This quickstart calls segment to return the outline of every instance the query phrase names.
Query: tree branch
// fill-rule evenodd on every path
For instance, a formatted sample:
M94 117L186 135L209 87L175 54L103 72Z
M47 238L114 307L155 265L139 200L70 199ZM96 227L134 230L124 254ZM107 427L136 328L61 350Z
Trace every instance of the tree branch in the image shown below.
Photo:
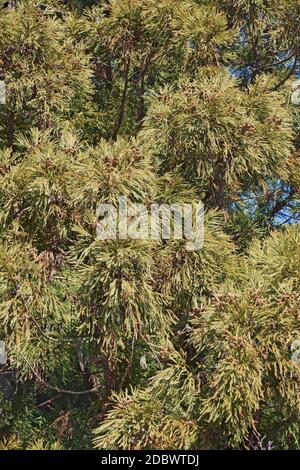
M72 395L75 396L80 396L95 393L100 389L97 387L87 390L81 391L75 391L69 390L54 386L45 381L34 369L27 360L26 358L20 350L20 353L26 363L30 369L33 373L37 380L41 383L47 388L51 390L55 391L59 393Z
M131 56L129 54L127 60L125 60L124 73L124 86L121 100L120 107L117 120L115 124L114 130L112 135L112 139L115 141L117 137L123 121L125 113L125 107L126 103L127 95L129 80L129 73L131 60Z
M274 87L273 87L272 91L277 91L280 87L284 85L287 80L292 76L295 71L297 66L298 57L296 54L293 66L291 68L285 77Z

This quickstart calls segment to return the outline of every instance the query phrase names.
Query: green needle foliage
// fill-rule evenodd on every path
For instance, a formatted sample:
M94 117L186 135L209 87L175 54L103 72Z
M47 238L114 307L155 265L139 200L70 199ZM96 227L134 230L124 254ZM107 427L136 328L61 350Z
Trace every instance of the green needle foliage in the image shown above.
M7 362L0 365L0 450L117 449L300 449L300 225L300 109L292 98L299 86L300 5L298 0L159 0L78 0L63 1L20 0L0 3L0 338L5 344ZM124 239L100 240L97 234L100 202L118 209L120 196L126 196L129 204L190 204L205 203L205 241L202 249L190 251L185 240Z

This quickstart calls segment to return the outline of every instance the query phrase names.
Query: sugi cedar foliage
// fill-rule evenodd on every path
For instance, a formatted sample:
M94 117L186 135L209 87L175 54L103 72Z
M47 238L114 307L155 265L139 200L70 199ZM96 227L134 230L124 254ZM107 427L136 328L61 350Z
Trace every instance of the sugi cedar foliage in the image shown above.
M0 449L300 449L300 228L298 223L300 198L300 81L300 0L46 0L0 1L0 339L5 345L7 360L0 368ZM205 203L205 242L201 250L189 251L181 240L100 240L97 236L97 208L100 203L116 204L123 194L133 203Z

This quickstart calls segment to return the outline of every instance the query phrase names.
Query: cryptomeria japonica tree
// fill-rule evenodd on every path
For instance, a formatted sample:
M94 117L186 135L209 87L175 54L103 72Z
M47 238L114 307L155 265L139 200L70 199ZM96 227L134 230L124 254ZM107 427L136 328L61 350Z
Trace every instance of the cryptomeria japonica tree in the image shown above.
M300 267L299 190L300 185L299 108L300 7L298 0L210 0L139 0L51 1L0 2L0 340L5 343L7 362L0 366L0 448L77 449L81 448L116 449L300 449ZM119 196L126 196L129 203L152 204L205 203L205 239L203 249L190 251L183 240L100 240L97 236L97 209L100 203L118 206Z

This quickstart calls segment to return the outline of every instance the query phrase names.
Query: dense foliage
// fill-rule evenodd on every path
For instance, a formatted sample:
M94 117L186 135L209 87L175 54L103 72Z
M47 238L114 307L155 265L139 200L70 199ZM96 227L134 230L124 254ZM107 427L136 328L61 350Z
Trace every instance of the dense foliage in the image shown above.
M300 449L300 228L299 224L300 184L300 115L297 101L300 67L300 0L26 0L14 2L0 1L0 81L2 92L0 103L0 338L6 345L7 363L0 366L0 449L266 449ZM98 204L109 202L116 205L121 194L134 203L205 202L205 241L202 250L188 251L184 240L99 240L96 233Z

